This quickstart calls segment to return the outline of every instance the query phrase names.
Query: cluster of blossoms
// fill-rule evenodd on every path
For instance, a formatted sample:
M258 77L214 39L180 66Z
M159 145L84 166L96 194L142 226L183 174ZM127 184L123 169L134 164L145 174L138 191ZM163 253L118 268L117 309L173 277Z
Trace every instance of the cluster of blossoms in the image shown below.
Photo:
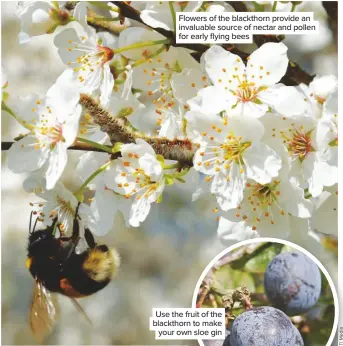
M24 184L25 190L36 194L41 200L37 211L46 225L57 215L66 232L70 229L77 204L81 200L80 214L83 221L96 235L103 235L113 227L114 217L118 210L122 213L128 226L137 227L147 218L152 204L161 202L164 190L175 183L184 183L183 176L193 169L200 177L192 199L206 198L213 202L213 211L218 219L218 235L225 243L259 236L292 237L292 231L300 228L303 235L314 230L335 234L336 229L322 228L324 214L326 219L337 203L338 134L337 129L337 79L333 76L316 77L309 85L287 86L280 82L288 68L287 46L283 43L266 43L254 50L246 60L218 45L211 45L197 61L192 55L191 46L187 49L172 45L170 38L162 35L163 30L173 33L175 11L235 11L225 3L185 2L131 2L130 6L140 13L141 23L123 18L118 8L111 3L79 2L75 7L63 2L32 1L20 8L21 27L20 42L27 42L37 35L50 34L66 69L45 95L30 95L21 99L11 112L28 131L9 148L8 166L14 173L31 172ZM82 184L73 194L60 181L68 158L67 148L81 144L95 150L81 155L77 168ZM89 24L114 23L119 33L97 31ZM188 162L176 154L171 156L173 148L193 154ZM102 110L100 115L84 101L93 100ZM119 133L112 133L110 124L117 121L120 125ZM83 202L86 188L92 196L90 203ZM104 113L108 114L106 121L99 119ZM164 29L155 31L150 28Z

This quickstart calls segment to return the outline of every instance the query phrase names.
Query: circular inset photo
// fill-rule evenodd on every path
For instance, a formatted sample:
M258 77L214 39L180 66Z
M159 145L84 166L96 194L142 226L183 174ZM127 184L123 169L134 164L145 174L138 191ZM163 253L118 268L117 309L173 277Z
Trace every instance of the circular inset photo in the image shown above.
M320 262L311 254L296 244L273 238L260 238L241 242L225 250L213 259L202 274L195 289L192 306L198 308L225 308L226 339L220 340L198 340L201 346L331 346L337 328L338 318L338 304L337 293L329 274Z

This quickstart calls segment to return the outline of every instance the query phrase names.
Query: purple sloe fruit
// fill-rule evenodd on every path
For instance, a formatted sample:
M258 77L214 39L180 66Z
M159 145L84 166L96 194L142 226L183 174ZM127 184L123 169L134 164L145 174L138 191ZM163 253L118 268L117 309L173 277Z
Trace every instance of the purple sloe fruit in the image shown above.
M298 345L297 342L298 335L289 317L281 311L272 307L266 306L251 309L244 312L237 317L232 324L230 336L230 344L223 344L233 346L293 346Z
M315 263L307 256L301 253L283 253L276 256L269 264L265 273L264 280L265 294L273 306L283 311L289 316L305 313L315 305L321 293L321 274L319 269Z
M216 340L202 340L205 346L230 346L230 344L225 344L226 340L220 339ZM225 337L227 337L230 333L230 332L227 328L225 331Z
M298 329L294 326L294 331L296 335L295 346L304 346L303 338L302 337Z

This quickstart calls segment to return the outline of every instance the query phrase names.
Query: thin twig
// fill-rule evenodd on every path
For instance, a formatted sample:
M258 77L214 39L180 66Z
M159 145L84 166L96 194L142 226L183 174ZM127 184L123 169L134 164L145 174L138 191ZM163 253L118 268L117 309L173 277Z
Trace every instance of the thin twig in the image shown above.
M113 34L113 35L117 36L121 33L120 32L127 28L127 25L116 22L107 21L103 19L95 12L89 9L88 8L87 15L87 23L91 26L102 31L106 31Z
M70 150L85 151L102 152L106 152L106 151L101 149L95 148L91 146L84 143L76 143L76 144L68 148ZM11 147L15 142L5 141L6 142L1 142L1 151L5 151L10 149ZM110 146L109 148L111 148Z
M81 94L80 100L80 104L84 106L92 117L94 122L99 125L102 131L106 132L109 136L112 144L116 144L117 142L128 143L132 143L139 138L144 140L152 146L157 154L162 155L165 159L178 161L182 167L189 167L193 166L193 157L196 150L197 146L188 139L175 139L171 140L163 137L148 136L138 131L133 130L126 118L120 117L116 117L100 106L101 105L91 97L85 94Z

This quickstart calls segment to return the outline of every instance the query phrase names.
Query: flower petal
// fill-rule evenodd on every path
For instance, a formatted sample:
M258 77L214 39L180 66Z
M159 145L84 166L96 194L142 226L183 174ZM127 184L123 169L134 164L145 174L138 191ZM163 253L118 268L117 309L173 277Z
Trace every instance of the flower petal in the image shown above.
M191 111L196 111L201 112L205 114L217 114L224 110L230 110L233 105L237 102L237 99L230 93L224 90L223 88L214 86L209 86L200 90L197 94L197 96L189 100L188 102Z
M234 91L240 83L239 80L242 81L246 79L242 76L245 74L245 66L242 60L239 56L232 53L217 45L212 45L206 52L203 57L203 62L206 70L211 80L214 85L218 85L224 88L226 87Z
M129 216L129 224L133 227L137 227L139 226L141 222L145 221L145 220L149 213L151 208L151 203L148 198L142 197L140 198L135 198L133 203L132 204Z
M240 241L246 240L254 238L259 237L259 233L255 231L243 221L239 222L234 222L230 221L221 216L218 225L217 232L218 236L222 243L226 245L230 245Z
M114 84L114 79L109 66L109 62L103 65L103 76L100 87L100 104L104 107L108 105L113 90Z
M245 173L240 171L240 166L236 164L232 164L229 174L229 182L226 178L219 174L214 177L211 187L211 192L216 193L217 201L222 210L226 211L237 207L243 199L243 194L246 182L246 178Z
M252 146L245 150L243 156L243 160L245 164L247 177L256 181L261 184L265 184L271 182L272 178L278 176L278 173L282 166L282 162L280 157L271 148L266 145L262 143L253 143Z
M194 98L199 90L208 86L208 80L203 71L199 68L185 68L179 73L173 73L171 79L171 85L173 90L173 94L176 99L183 104L186 104L188 100Z
M285 75L288 65L287 46L282 43L273 43L269 42L264 44L250 55L246 70L247 76L247 81L255 81L259 85L272 85L280 81L281 78Z
M63 126L63 136L65 140L65 144L67 147L71 146L74 142L78 133L79 125L79 120L81 115L82 109L81 105L78 105L75 109L73 113L66 118L65 123L61 126Z
M53 188L61 176L63 172L67 162L67 147L62 143L58 143L53 150L50 155L48 168L46 174L46 188L49 190Z
M154 155L152 155L147 153L145 154L139 158L139 165L144 171L151 179L153 181L158 181L161 179L163 170L161 165Z
M304 97L295 87L289 86L283 86L282 84L276 85L278 86L271 87L265 90L260 93L260 100L265 103L270 105L273 108L279 113L285 116L292 116L301 115L305 113L308 105L304 99Z
M30 135L25 137L19 141L14 143L11 147L8 152L8 165L9 169L15 173L32 172L41 168L46 161L49 154L49 150L41 147L36 147L37 143L37 138Z
M292 181L281 180L279 187L280 194L278 197L278 201L281 207L283 207L285 210L287 212L294 216L301 218L309 218L312 214L313 206L312 202L304 197L304 190L298 186Z

